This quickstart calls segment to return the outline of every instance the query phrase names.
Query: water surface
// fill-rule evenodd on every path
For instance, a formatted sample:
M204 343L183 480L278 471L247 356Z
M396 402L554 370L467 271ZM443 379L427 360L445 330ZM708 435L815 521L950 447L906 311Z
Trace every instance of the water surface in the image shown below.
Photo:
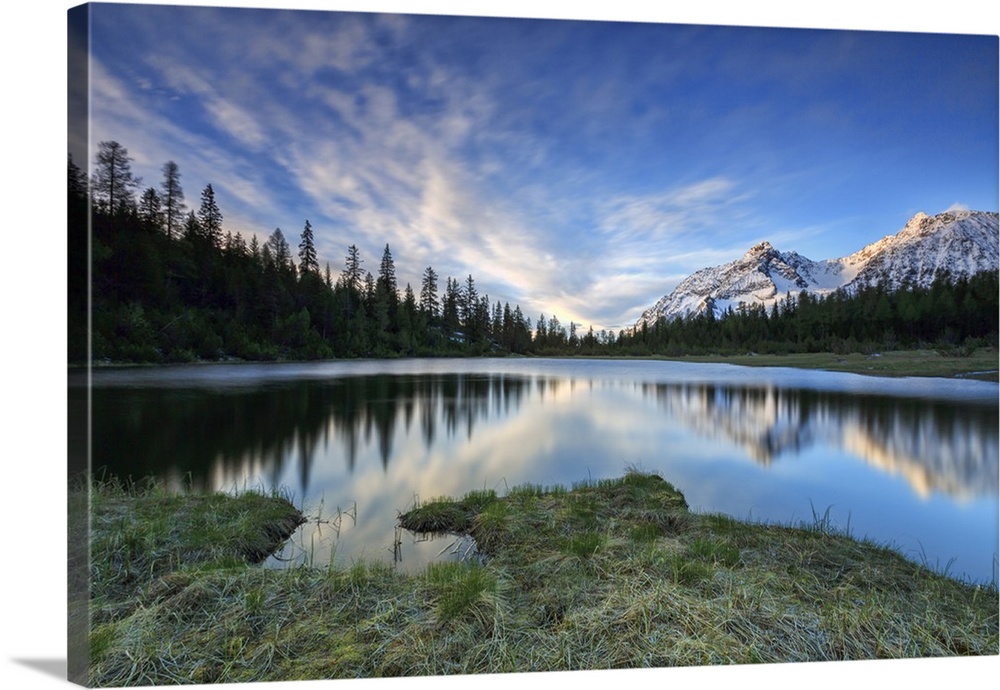
M172 486L232 490L281 487L318 522L304 526L280 557L295 562L347 565L358 559L382 559L412 570L451 552L452 539L420 542L407 533L397 544L396 517L419 501L486 488L502 493L517 484L568 485L583 480L619 476L630 466L658 472L682 490L693 510L789 524L825 519L854 535L894 546L906 556L970 580L994 582L998 547L998 385L978 381L922 378L886 379L820 371L647 361L437 359L293 364L208 365L93 371L93 469L136 478L154 474ZM71 380L71 397L87 394L83 376Z

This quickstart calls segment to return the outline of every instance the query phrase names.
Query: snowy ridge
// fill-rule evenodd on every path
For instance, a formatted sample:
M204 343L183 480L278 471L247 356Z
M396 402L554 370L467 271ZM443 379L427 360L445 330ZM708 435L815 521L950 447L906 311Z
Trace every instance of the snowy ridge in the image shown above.
M849 290L885 281L892 290L907 283L927 287L942 268L954 275L967 275L998 268L998 213L963 211L942 213L932 217L920 212L909 220L903 229L843 258L813 261L795 252L780 252L766 241L751 247L742 258L721 266L701 269L679 283L675 289L643 313L636 324L637 329L645 323L652 327L661 316L669 320L712 311L715 316L721 316L731 307L735 310L742 304L758 304L768 309L789 294L796 295L803 290L820 297L839 289Z

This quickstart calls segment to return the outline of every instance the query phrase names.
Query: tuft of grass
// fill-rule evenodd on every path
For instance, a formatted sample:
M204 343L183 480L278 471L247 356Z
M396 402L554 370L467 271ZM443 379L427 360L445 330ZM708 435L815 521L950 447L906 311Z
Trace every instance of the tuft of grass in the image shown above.
M469 527L473 514L464 506L458 502L442 498L433 500L415 507L399 517L399 522L405 529L419 533L442 533L446 532L457 533L465 532Z
M496 492L491 489L485 489L469 492L461 499L460 503L470 511L476 513L482 512L486 507L494 503L498 498Z
M606 536L600 532L592 531L584 531L570 536L566 539L562 547L562 551L568 555L581 559L588 559L604 546L607 540Z
M445 498L438 498L413 508L399 516L399 522L402 527L413 532L422 533L466 533L471 526L473 518L498 500L495 490L480 490L470 492L458 501Z
M661 531L657 525L650 523L639 523L630 529L629 534L629 538L633 543L640 544L648 544L654 542L661 533Z
M488 552L494 551L500 547L507 533L507 527L514 510L511 502L503 501L495 501L487 506L473 519L470 532L481 549Z
M688 548L688 554L696 560L711 564L719 564L730 568L736 566L740 561L740 550L731 544L717 538L694 538Z
M474 563L442 562L430 564L427 568L425 577L430 589L429 597L435 604L435 609L438 619L444 623L467 615L479 618L488 617L489 610L493 607L497 590L497 576L489 570Z
M664 560L668 575L674 584L678 585L693 586L708 580L712 577L715 572L711 565L700 560L693 560L680 553L670 553Z

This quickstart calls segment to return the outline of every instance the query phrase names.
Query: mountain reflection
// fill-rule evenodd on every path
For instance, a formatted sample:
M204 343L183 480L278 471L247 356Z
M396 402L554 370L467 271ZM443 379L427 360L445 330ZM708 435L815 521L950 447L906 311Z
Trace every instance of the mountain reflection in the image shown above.
M537 437L523 440L524 463L533 463L545 435L546 444L561 433L557 416L542 418L543 411L577 396L576 422L594 430L617 419L624 442L645 416L618 397L631 387L612 382L591 380L581 388L570 378L485 373L444 375L378 375L270 382L266 385L231 389L98 387L94 389L93 466L124 477L158 476L174 486L242 488L248 477L272 486L293 475L304 493L312 485L317 463L338 455L353 475L361 452L376 453L383 472L418 452L412 442L418 439L425 454L444 441L471 444L479 425L494 425L517 415L528 399ZM819 445L838 448L882 471L902 477L921 497L937 491L959 499L998 493L998 439L995 407L915 399L754 386L699 384L636 384L635 405L651 399L674 422L704 437L731 442L764 466ZM604 433L604 440L610 447L616 441Z
M916 493L924 497L935 491L961 499L998 493L998 438L996 409L986 406L963 406L927 400L786 389L769 386L735 388L713 385L642 384L645 395L653 397L669 415L707 438L725 438L743 448L754 460L766 465L784 456L797 455L809 447L821 444L839 448L866 461L869 465L904 478Z

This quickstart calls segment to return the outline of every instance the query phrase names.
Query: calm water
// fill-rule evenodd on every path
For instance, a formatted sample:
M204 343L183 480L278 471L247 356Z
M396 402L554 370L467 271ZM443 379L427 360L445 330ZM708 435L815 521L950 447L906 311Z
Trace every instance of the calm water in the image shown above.
M990 383L937 379L882 379L824 372L659 362L504 359L367 361L308 364L222 365L95 371L93 377L93 469L136 478L154 474L176 488L188 485L220 490L283 487L318 523L305 525L279 557L296 562L348 565L358 559L383 559L410 570L465 548L447 537L424 543L405 533L396 549L395 517L417 501L489 487L501 493L517 484L561 484L620 475L630 466L658 472L682 490L693 510L789 524L827 516L836 526L890 545L910 557L963 578L991 582L997 577L998 525L998 386ZM85 379L71 380L70 399L86 395Z

